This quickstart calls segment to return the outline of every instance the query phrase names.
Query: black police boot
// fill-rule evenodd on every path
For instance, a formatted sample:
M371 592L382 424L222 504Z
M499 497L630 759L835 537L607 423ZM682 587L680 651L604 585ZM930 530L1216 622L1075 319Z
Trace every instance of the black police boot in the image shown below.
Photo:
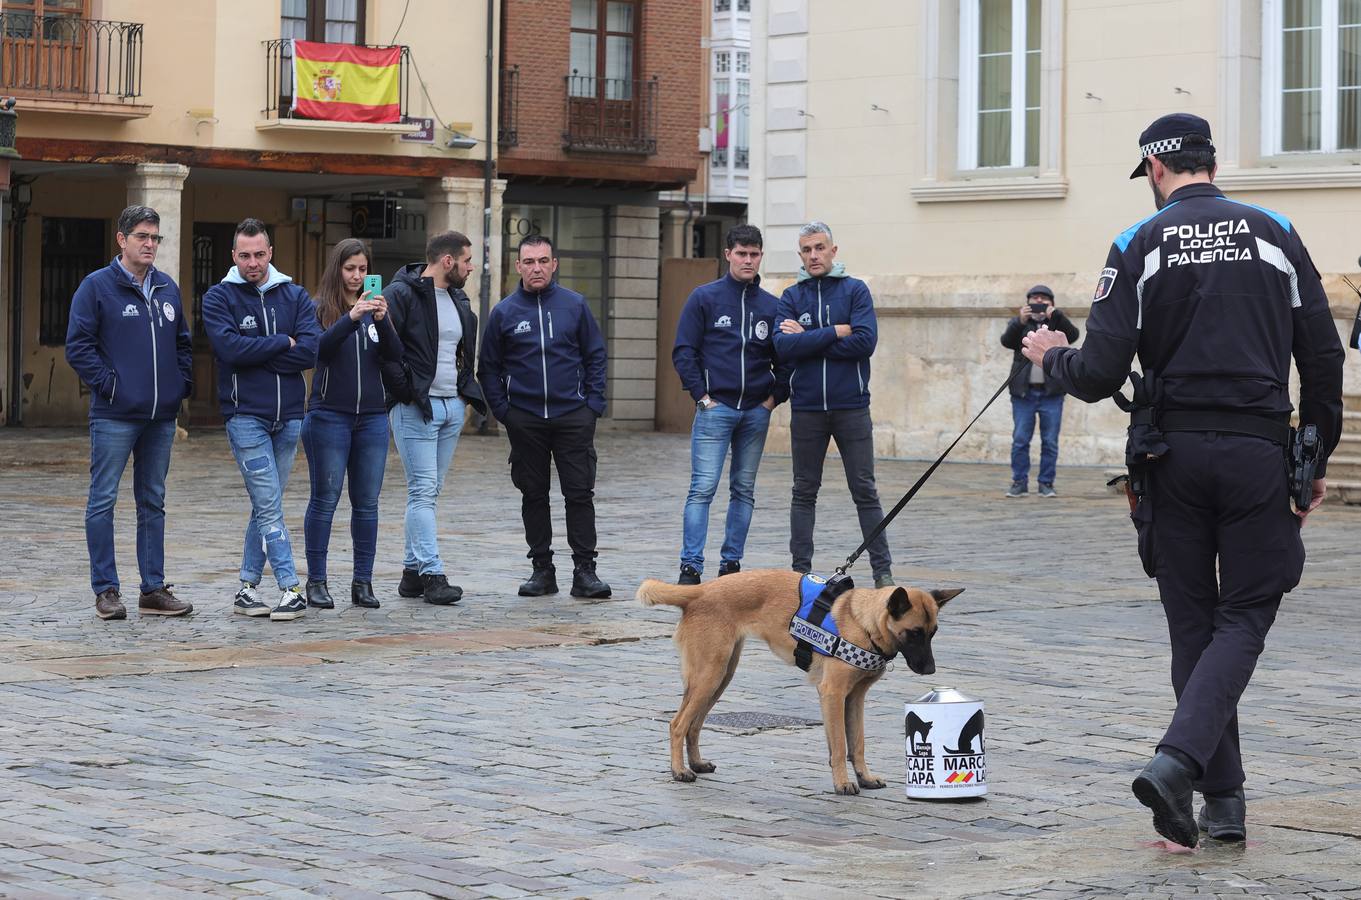
M550 560L541 561L535 559L531 576L519 586L518 592L519 596L528 597L536 597L557 594L559 590L556 580L556 569Z
M701 583L701 573L694 567L687 564L682 564L677 582L678 585L697 585Z
M1210 838L1223 841L1244 841L1246 836L1245 819L1246 808L1244 791L1241 786L1231 791L1204 795L1205 802L1197 819L1199 830L1206 833Z
M611 587L597 576L595 562L582 562L575 565L573 579L573 584L570 593L572 597L598 599L611 597Z
M335 605L333 598L330 594L325 580L315 581L310 579L306 581L305 593L308 606L321 609L333 609Z
M1132 790L1138 800L1153 811L1153 823L1156 831L1164 837L1185 847L1192 848L1198 844L1199 833L1192 809L1193 782L1197 776L1192 762L1177 750L1159 750L1133 782Z
M435 605L451 605L461 601L463 593L462 588L456 585L451 585L444 574L428 573L420 576L423 587L424 602Z
M398 593L400 597L412 599L421 597L424 592L424 586L417 570L404 567L401 580L398 586Z
M721 561L718 571L719 577L739 572L741 568L740 562L734 561Z
M351 592L352 604L357 607L372 609L380 608L380 604L373 592L371 582L352 581Z

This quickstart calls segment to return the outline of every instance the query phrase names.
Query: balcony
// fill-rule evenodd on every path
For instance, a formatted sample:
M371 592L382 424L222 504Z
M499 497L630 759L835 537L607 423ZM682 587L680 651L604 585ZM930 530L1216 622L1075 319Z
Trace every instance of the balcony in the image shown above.
M25 108L40 111L62 111L119 118L139 118L149 115L151 106L138 103L142 90L143 24L100 20L61 15L38 16L13 10L0 12L0 93L11 94L26 99Z
M519 68L518 65L501 70L500 91L500 102L498 124L498 143L502 149L519 146L518 126Z
M656 76L650 80L609 79L574 74L565 76L566 98L566 128L563 133L563 147L567 151L651 155L657 153L657 105L659 86Z
M266 100L262 120L255 123L258 131L282 130L308 132L335 132L381 134L410 134L419 130L419 124L412 124L406 119L410 108L411 72L410 48L401 45L399 68L399 91L400 119L394 123L375 123L311 119L294 113L292 108L294 95L292 43L289 39L277 39L264 42L266 51ZM393 45L358 45L371 49L392 49Z

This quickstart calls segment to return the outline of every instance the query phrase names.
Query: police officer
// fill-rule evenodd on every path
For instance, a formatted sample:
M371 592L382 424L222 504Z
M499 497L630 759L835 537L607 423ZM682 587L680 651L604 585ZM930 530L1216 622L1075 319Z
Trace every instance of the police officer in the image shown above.
M1293 225L1279 213L1230 200L1212 183L1217 167L1208 123L1193 114L1173 114L1158 119L1140 135L1141 161L1130 178L1147 177L1158 211L1117 235L1093 298L1084 347L1070 349L1062 333L1041 329L1023 339L1024 354L1075 397L1096 403L1121 388L1135 353L1159 403L1152 413L1163 442L1134 515L1146 569L1156 576L1169 629L1176 712L1151 761L1132 784L1137 799L1152 809L1155 830L1176 843L1195 847L1201 830L1220 840L1245 838L1245 805L1236 711L1283 595L1298 584L1305 555L1298 528L1324 497L1326 460L1341 432L1343 351L1317 271ZM1308 508L1291 513L1283 452L1288 441L1290 356L1300 372L1300 421L1318 426L1320 459ZM1198 820L1192 816L1192 789L1206 798Z

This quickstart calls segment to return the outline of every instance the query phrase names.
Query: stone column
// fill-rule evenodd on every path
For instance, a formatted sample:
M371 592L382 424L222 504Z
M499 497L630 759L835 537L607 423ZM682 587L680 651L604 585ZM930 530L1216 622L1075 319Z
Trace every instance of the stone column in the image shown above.
M472 242L472 256L475 268L465 288L475 312L480 312L481 265L483 256L484 183L481 178L445 177L427 181L425 192L427 231L429 235L448 230L455 230L467 236ZM500 299L501 260L502 254L501 238L502 200L506 186L505 180L495 179L492 183L492 223L489 259L491 274L491 295L488 299L488 309Z
M192 221L187 226L182 213L182 196L184 183L190 171L189 167L172 163L139 163L134 166L127 183L127 205L144 205L155 209L161 218L160 231L168 237L158 251L155 266L181 286L182 297L192 298L192 284L187 289L181 280L181 249L191 244Z
M608 304L605 328L609 358L607 394L609 417L616 426L633 430L653 430L655 421L657 330L659 286L658 258L660 233L659 207L655 205L622 205L611 207L609 215Z

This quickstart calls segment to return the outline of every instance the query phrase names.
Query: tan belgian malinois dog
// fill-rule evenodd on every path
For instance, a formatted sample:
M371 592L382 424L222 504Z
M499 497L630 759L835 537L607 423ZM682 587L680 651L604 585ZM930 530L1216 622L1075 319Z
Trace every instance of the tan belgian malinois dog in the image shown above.
M776 656L793 666L796 642L789 632L790 621L800 605L799 573L776 570L754 570L730 574L701 585L681 586L650 579L643 582L635 596L646 606L671 605L683 610L674 638L680 652L684 694L678 711L670 725L671 770L674 780L692 783L698 774L715 772L715 765L700 756L699 737L704 720L730 683L747 637L761 638ZM843 639L887 657L901 653L912 672L926 676L936 671L930 643L937 630L937 610L964 589L934 590L894 587L878 589L853 588L837 598L830 612ZM834 785L837 794L858 794L860 788L877 789L886 785L867 768L864 751L864 697L885 670L865 671L836 658L814 653L808 677L818 688ZM847 758L852 762L857 781L850 781L846 769ZM689 768L683 762L682 741L688 754Z

